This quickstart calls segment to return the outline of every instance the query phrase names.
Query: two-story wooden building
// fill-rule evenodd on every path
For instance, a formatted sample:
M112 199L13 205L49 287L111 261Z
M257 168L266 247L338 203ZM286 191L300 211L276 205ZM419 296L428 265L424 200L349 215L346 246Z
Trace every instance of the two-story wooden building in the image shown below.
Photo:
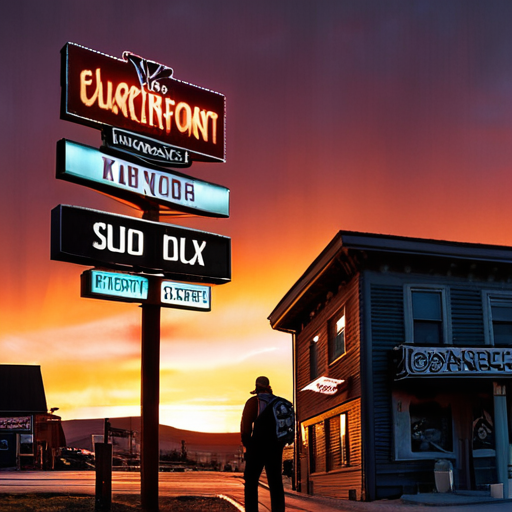
M509 427L512 423L512 247L450 242L340 231L283 298L269 317L272 328L292 334L294 366L294 398L297 413L296 474L299 491L307 493L343 498L370 500L397 497L405 493L430 492L435 488L434 464L442 458L452 462L455 487L459 489L481 489L491 484L502 483L507 491L511 448Z

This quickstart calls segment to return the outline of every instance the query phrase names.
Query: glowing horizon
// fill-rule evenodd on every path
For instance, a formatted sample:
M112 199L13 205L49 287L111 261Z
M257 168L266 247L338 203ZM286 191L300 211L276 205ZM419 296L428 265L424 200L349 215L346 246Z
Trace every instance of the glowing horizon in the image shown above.
M100 131L60 120L60 49L68 40L120 58L124 50L173 67L175 78L225 94L226 100L226 163L194 163L184 174L230 189L230 218L166 218L162 221L232 238L232 283L212 287L211 313L162 309L160 397L162 423L197 431L238 431L241 410L258 375L268 375L275 392L292 400L292 336L272 331L266 317L340 229L344 230L512 246L512 235L506 219L512 216L512 144L512 62L510 58L512 6L459 0L403 3L285 0L243 4L235 0L221 0L209 3L189 0L143 5L130 0L73 5L26 0L6 6L3 21L4 68L9 77L1 82L0 218L2 285L0 297L0 364L40 364L49 407L57 407L63 419L88 416L111 417L140 411L140 311L137 305L80 298L80 274L89 267L50 260L50 211L60 203L140 218L141 212L83 186L55 179L56 142L64 138L98 149L101 143ZM86 97L95 95L91 84Z

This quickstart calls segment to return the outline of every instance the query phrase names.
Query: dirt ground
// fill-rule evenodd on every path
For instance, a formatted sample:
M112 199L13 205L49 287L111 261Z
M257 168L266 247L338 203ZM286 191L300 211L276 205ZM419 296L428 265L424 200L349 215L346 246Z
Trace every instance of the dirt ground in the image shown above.
M36 494L0 494L0 511L5 512L61 512L76 511L91 512L95 511L95 498L91 496ZM159 502L160 512L237 512L236 508L224 499L211 497L184 497L170 498L160 497ZM138 512L142 510L139 496L133 495L114 495L112 504L111 512Z

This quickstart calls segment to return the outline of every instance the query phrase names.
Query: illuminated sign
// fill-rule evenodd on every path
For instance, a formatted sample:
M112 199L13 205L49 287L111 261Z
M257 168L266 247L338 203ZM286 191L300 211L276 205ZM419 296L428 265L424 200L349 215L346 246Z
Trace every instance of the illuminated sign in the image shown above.
M55 260L114 269L161 274L167 278L193 282L215 283L220 284L229 282L231 278L231 241L228 237L173 225L150 221L73 206L59 205L52 210L51 223L51 259Z
M0 430L19 431L31 431L32 427L32 416L20 416L18 417L0 417Z
M87 271L82 274L82 297L101 297L128 302L141 302L147 300L148 296L149 282L149 278L137 275L111 272L95 270Z
M512 376L512 349L488 347L484 348L473 347L469 348L455 347L423 347L401 346L396 349L397 374L395 379L399 380L408 377L468 377L491 377Z
M162 281L160 288L162 305L166 305L173 306L177 308L189 309L201 311L211 311L211 291L210 287L183 283L179 283L167 281Z
M207 286L169 281L155 276L145 276L133 274L92 269L81 273L81 297L128 302L133 302L153 304L165 307L201 311L211 311L211 288Z
M125 51L121 60L72 43L67 43L62 50L62 81L61 118L100 129L106 125L141 134L192 153L192 160L225 162L225 97L221 94L173 78L173 69L143 58Z
M229 189L221 186L176 173L139 164L103 153L93 148L63 139L57 143L57 178L85 185L145 209L149 209L152 204L161 205L171 210L185 213L218 217L229 217Z
M338 386L344 382L344 380L335 379L326 377L320 377L301 390L302 391L310 390L324 394L331 395L336 394L338 390Z
M161 165L176 167L189 167L191 163L189 152L174 147L141 135L111 127L105 127L102 131L102 137L105 147L128 153Z

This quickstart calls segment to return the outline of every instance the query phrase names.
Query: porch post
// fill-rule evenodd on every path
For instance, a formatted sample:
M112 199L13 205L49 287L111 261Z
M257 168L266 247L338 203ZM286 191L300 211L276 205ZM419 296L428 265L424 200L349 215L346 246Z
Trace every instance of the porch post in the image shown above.
M503 483L503 497L508 499L508 465L509 445L508 424L506 394L506 386L493 381L494 409L495 435L496 465L497 469L497 477L498 483Z

